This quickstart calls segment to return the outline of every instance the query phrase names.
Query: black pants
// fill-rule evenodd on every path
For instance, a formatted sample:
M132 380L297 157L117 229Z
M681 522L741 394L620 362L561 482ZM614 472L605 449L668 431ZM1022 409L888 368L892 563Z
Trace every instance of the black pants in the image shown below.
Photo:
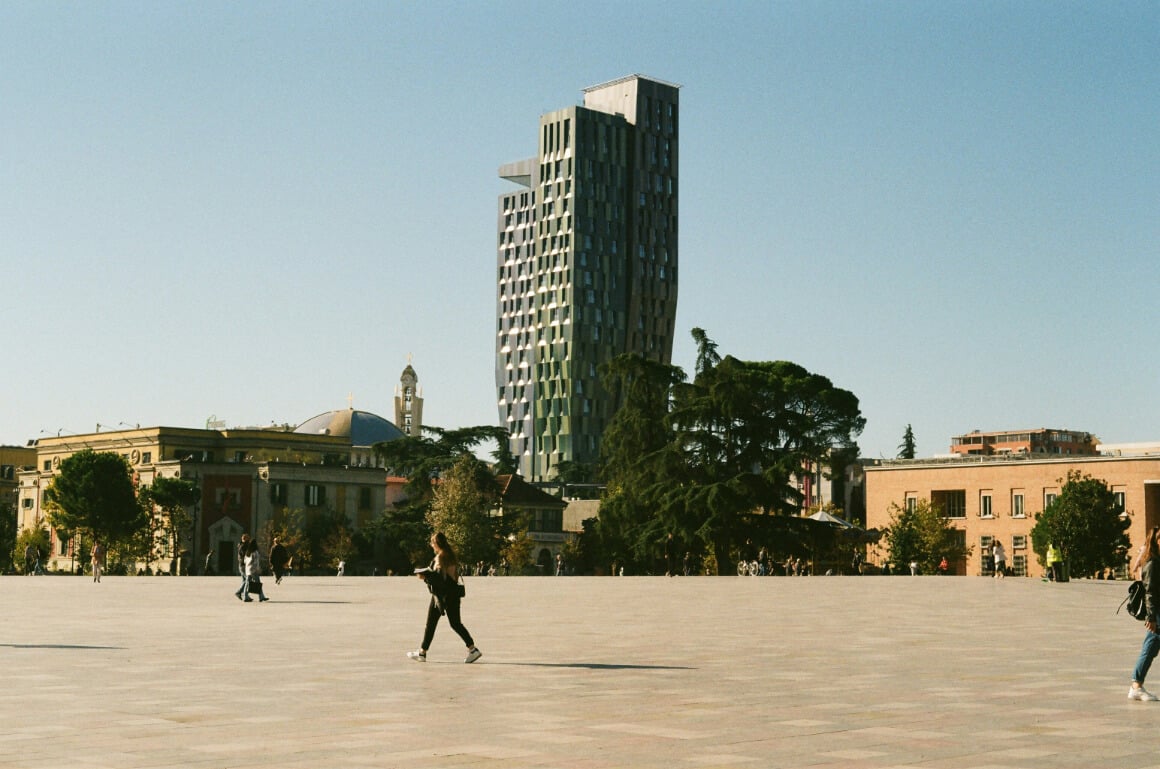
M461 622L460 613L460 598L451 598L444 601L443 604L450 626L461 638L469 648L475 645L469 632ZM428 609L425 630L421 649L426 650L430 647L438 621L442 613L437 602L433 596Z

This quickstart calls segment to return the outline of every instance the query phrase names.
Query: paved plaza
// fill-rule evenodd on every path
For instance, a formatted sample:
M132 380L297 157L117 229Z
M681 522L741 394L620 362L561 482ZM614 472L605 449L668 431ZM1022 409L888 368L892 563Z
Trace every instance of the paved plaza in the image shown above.
M247 606L233 598L234 578L107 577L99 585L84 577L0 577L1 634L0 767L27 769L293 768L573 767L584 769L635 767L784 767L1020 769L1160 767L1160 703L1128 702L1126 692L1143 625L1115 611L1126 584L953 577L469 578L463 616L485 656L465 666L461 642L442 622L425 664L404 657L420 640L427 596L415 578L288 578L279 586L266 579L271 602Z

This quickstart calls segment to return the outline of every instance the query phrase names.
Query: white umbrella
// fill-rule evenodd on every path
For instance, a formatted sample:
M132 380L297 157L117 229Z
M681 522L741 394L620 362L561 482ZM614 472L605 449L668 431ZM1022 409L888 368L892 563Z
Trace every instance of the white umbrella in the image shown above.
M807 518L821 522L832 524L844 528L855 528L854 524L852 524L823 510L820 510Z

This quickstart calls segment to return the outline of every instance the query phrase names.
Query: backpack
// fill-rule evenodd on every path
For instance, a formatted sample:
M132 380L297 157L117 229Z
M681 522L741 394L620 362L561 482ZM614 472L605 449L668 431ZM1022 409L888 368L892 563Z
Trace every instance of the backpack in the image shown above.
M1129 615L1138 620L1142 621L1147 618L1147 613L1144 586L1142 580L1135 580L1129 584L1127 596L1117 609L1117 615L1121 608L1127 607L1127 611Z

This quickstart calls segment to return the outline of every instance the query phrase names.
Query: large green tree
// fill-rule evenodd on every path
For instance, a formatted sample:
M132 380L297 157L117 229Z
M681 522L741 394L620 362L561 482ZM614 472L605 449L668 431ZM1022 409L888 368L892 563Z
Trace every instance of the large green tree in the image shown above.
M667 483L660 496L662 517L676 524L691 520L699 521L698 536L711 545L719 566L733 563L734 549L746 540L747 517L756 512L767 514L786 513L799 509L801 500L796 481L810 464L824 461L832 448L851 448L865 425L856 396L833 385L829 379L788 361L755 362L717 356L715 345L699 329L693 332L701 350L698 360L700 368L693 382L674 387L674 406L669 420L674 430L673 450L682 484Z
M1060 479L1062 487L1060 492L1044 511L1036 516L1036 523L1031 533L1033 547L1042 562L1045 557L1048 545L1054 542L1061 551L1061 556L1073 574L1090 575L1108 568L1122 566L1130 545L1128 530L1130 521L1116 501L1115 494L1104 481L1072 469L1066 479Z
M824 461L832 449L852 448L865 423L855 395L789 361L754 362L719 356L716 345L702 329L693 329L698 348L696 377L689 383L681 369L626 355L606 367L609 389L620 394L620 408L605 434L602 450L602 469L608 488L598 527L604 547L627 549L637 561L656 557L668 532L685 542L700 541L711 549L720 568L727 569L752 530L754 515L789 513L801 505L796 481L810 463Z
M937 506L932 506L928 500L920 499L913 506L901 507L893 502L890 507L890 523L885 535L890 561L902 568L915 561L921 572L927 574L935 574L942 557L951 562L965 559L969 555L970 547L963 544L956 530L941 513Z
M58 530L85 532L110 544L126 542L148 525L147 517L136 496L132 478L132 471L126 459L115 453L83 450L63 460L46 493L49 522Z
M156 477L151 485L142 487L138 494L149 511L159 513L162 535L151 549L150 558L155 551L162 558L177 559L182 551L183 539L187 545L192 540L193 513L190 508L199 501L200 491L198 484L190 480L174 477Z
M494 473L514 473L516 468L509 446L509 434L503 427L479 426L454 429L424 426L422 436L410 436L376 445L374 450L392 472L407 478L405 499L392 506L376 521L375 528L387 551L387 561L389 569L401 571L430 558L429 538L432 530L427 518L437 487L436 481L465 458L476 466L472 475L479 480L478 494L486 495L495 491L494 477L483 462L476 458L475 452L490 444Z
M593 561L614 570L624 565L630 572L644 570L652 557L653 544L663 538L667 523L660 520L656 491L679 469L673 465L676 459L670 451L674 435L668 422L673 387L686 379L683 371L676 367L645 359L636 355L625 354L611 360L601 368L605 388L617 399L619 406L604 432L601 445L600 474L606 486L597 524L582 535L588 552ZM696 526L689 521L685 528L691 530Z

